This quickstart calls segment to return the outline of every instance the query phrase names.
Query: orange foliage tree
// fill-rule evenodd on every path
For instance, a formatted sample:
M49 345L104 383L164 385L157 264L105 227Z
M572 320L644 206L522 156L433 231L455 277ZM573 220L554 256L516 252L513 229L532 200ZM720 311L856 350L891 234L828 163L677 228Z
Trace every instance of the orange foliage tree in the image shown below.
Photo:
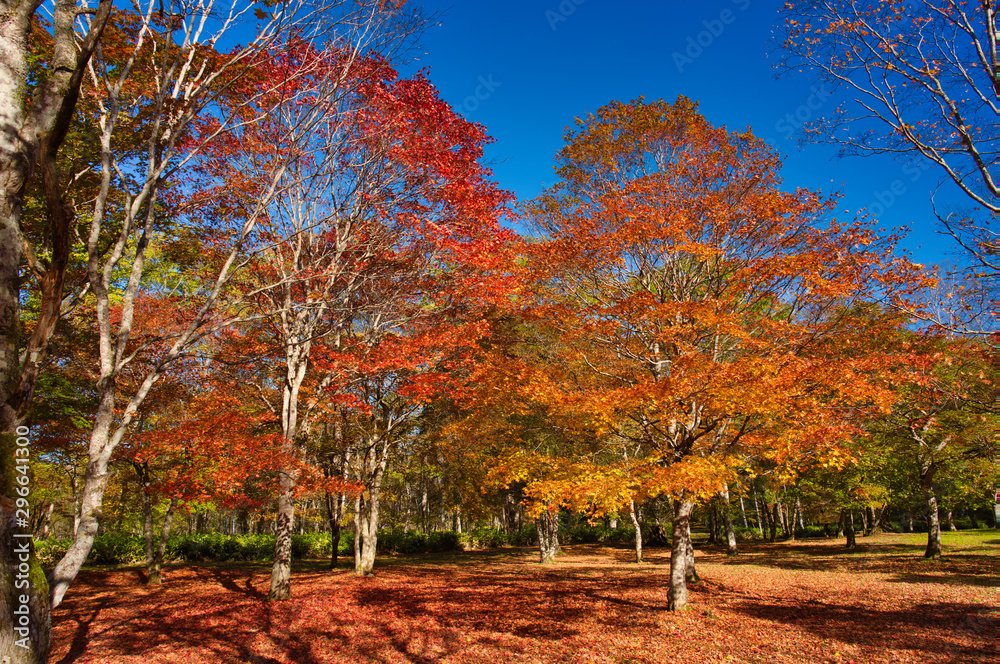
M834 352L830 349L863 348L866 319L855 304L871 299L896 299L906 295L918 279L916 265L892 256L894 237L878 238L870 220L837 221L831 214L836 200L808 190L781 191L778 155L749 132L733 132L708 124L692 102L681 96L675 103L615 102L576 122L558 159L561 181L529 205L530 218L548 238L530 247L537 290L532 315L559 335L561 358L541 367L549 386L532 395L551 412L563 409L577 413L614 454L566 460L578 469L534 489L549 501L577 502L581 491L593 503L595 486L620 497L623 507L637 495L671 495L675 511L669 604L674 611L686 607L690 554L690 516L696 500L722 491L734 464L748 453L782 462L803 453L835 460L854 429L848 416L859 406L887 407L891 397L886 386L893 359L884 352ZM579 482L580 472L593 475L590 481Z

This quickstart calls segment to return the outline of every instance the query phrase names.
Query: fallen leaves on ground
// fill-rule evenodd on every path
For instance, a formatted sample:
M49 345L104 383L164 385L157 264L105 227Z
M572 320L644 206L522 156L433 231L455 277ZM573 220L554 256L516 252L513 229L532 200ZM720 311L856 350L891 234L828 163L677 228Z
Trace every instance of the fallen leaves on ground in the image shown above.
M302 563L293 578L293 600L273 604L266 599L270 570L263 566L224 564L169 568L165 585L148 589L138 569L86 570L54 617L52 662L59 664L213 662L262 664L556 662L631 664L662 662L751 663L964 663L992 662L992 641L999 627L992 597L993 559L982 555L955 555L942 562L925 562L900 535L866 539L862 551L845 555L838 540L755 545L735 559L713 550L699 551L698 563L703 582L691 588L691 610L679 614L666 611L669 550L647 550L644 564L629 563L629 550L592 545L568 546L556 565L540 566L532 549L384 560L375 578L357 579L345 569L329 572L318 562Z

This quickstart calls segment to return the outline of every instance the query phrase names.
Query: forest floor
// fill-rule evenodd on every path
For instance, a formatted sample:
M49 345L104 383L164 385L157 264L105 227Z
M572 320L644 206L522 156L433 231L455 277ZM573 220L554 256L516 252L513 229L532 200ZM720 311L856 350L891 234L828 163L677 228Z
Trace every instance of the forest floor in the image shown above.
M387 558L378 562L374 579L356 579L346 568L329 573L320 560L294 564L292 601L268 603L269 568L261 565L213 564L167 567L164 586L145 588L143 571L131 568L85 570L53 617L53 663L250 663L254 664L389 663L597 662L610 664L731 662L736 663L995 663L998 620L995 574L1000 532L980 530L944 534L945 559L937 562L921 558L926 535L883 534L858 540L858 550L845 553L842 539L742 545L742 555L730 558L716 547L700 548L696 560L703 582L691 588L689 612L666 612L669 550L650 548L639 566L628 548L570 544L555 565L538 566L536 550L516 549Z

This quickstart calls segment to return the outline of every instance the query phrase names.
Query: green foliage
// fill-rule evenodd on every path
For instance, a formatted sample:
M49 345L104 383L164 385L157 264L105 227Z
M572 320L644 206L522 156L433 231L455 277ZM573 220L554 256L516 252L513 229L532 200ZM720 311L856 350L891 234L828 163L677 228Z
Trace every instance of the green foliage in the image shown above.
M273 560L275 537L271 535L239 535L204 534L170 538L165 551L166 561L207 562L239 561L267 563ZM459 535L449 531L427 534L398 531L384 531L379 533L378 552L404 554L453 551L462 548ZM146 559L144 537L131 535L101 535L96 538L86 565L142 565ZM297 559L329 557L331 553L330 534L324 531L292 536L292 558ZM36 552L43 566L51 568L61 559L71 544L70 540L49 539L36 541ZM342 532L338 548L339 555L350 555L353 551L353 532Z
M734 533L738 542L748 542L761 541L764 539L761 535L759 530L755 528L746 528L734 525Z
M432 553L459 550L463 547L459 534L449 531L432 532L426 535L419 532L407 532L400 530L379 533L376 549L378 553L394 553L403 554Z

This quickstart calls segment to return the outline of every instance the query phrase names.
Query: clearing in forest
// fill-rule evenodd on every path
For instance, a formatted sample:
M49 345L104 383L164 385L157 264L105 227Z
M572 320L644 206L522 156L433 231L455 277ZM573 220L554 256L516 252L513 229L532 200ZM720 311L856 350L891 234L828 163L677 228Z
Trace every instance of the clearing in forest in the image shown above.
M623 664L685 662L992 663L998 624L993 585L1000 533L991 530L944 533L946 558L938 563L920 558L925 535L880 535L859 540L859 550L845 553L842 539L744 545L745 552L733 559L710 547L697 553L701 583L692 587L692 611L672 613L665 611L669 550L649 549L644 564L630 563L631 550L593 545L568 545L556 565L539 566L535 549L519 549L393 558L380 561L374 579L357 579L346 569L329 573L318 560L297 565L291 601L267 602L269 568L261 565L211 564L168 568L164 586L145 588L140 569L123 568L86 571L54 615L52 661L56 664L206 662L269 664L376 663L592 662Z

